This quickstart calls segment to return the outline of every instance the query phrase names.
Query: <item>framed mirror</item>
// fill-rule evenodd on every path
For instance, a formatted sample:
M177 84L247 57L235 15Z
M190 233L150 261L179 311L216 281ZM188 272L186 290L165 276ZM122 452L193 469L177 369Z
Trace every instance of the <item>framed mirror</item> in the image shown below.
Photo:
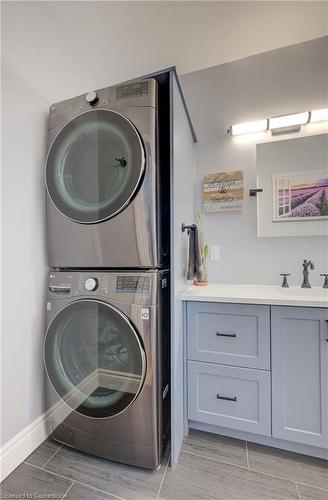
M256 151L257 186L263 190L257 197L257 223L258 237L307 236L328 235L328 134L323 134L257 144Z

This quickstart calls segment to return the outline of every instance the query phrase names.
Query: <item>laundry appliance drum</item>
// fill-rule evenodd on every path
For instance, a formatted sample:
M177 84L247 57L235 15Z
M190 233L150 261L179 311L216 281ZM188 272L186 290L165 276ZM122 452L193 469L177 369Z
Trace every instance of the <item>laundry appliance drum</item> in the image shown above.
M137 332L132 324L125 315L113 306L98 300L81 299L67 305L56 315L50 324L44 341L44 362L51 383L58 396L75 411L85 416L97 418L109 418L124 412L137 398L143 386L146 373L146 355Z
M139 133L133 124L120 113L110 110L98 109L85 112L74 118L63 127L56 137L49 150L46 163L46 185L50 197L59 211L73 221L84 224L97 223L113 217L124 209L130 202L138 191L143 177L146 163L144 147Z

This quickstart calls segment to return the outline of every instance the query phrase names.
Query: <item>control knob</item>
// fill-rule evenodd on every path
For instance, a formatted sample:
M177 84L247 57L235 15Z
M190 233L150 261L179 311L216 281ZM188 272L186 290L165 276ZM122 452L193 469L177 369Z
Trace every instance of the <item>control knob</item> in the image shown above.
M87 93L85 98L87 102L91 105L92 105L96 104L99 98L98 97L97 93L95 91L91 91Z
M85 282L85 286L86 290L91 291L95 291L98 287L99 284L97 279L95 278L88 278Z

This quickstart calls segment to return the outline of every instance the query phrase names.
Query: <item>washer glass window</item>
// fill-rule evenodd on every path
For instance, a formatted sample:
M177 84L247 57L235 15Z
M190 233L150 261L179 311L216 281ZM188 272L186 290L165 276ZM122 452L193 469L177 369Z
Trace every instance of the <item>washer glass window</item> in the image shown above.
M143 385L146 371L145 353L137 333L127 317L111 306L99 301L81 300L68 305L53 319L46 336L44 347L44 356L47 373L56 392L73 410L90 417L101 418L111 417L120 413L129 407L137 397Z
M58 209L69 218L80 223L96 223L114 216L126 207L138 190L145 168L145 155L143 145L138 132L131 122L121 114L110 110L93 110L82 114L70 121L59 133L53 143L48 154L46 168L46 182L49 195Z

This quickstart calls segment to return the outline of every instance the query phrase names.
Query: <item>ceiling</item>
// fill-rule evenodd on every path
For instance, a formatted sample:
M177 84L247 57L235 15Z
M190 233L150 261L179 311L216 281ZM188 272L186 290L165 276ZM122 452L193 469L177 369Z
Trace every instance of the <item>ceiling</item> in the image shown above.
M86 90L85 69L91 76L88 85L105 86L167 67L175 65L179 73L187 73L254 54L326 35L328 31L328 1L165 1L115 1L64 1L20 2L2 2L3 40L3 51L5 62L14 71L19 71L24 80L29 81L33 77L33 87L37 76L41 81L45 71L58 74L61 70L63 80L68 79L69 73L84 74L84 80L81 84L81 91ZM51 90L51 82L56 79L49 78L49 92L58 98L58 81L55 88ZM70 89L66 87L65 91L69 95Z

